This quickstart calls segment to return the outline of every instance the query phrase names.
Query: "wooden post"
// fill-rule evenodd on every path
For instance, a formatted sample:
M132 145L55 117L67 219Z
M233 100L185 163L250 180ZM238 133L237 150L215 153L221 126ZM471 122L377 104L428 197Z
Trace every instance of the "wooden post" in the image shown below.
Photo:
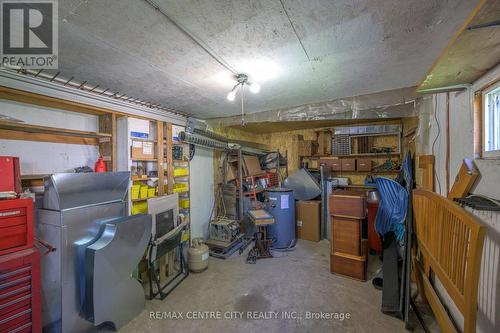
M112 114L111 117L112 126L111 131L112 136L111 159L112 171L116 172L118 168L117 163L117 118L116 114Z
M423 168L423 173L422 188L430 191L434 191L434 167L435 159L434 155L420 155L419 158L419 168Z
M172 151L173 151L172 130L172 124L167 122L166 127L166 152L167 172L167 176L168 184L167 188L168 190L168 194L172 194L173 192L173 184L174 180L173 175L173 168L174 170Z
M163 196L164 194L164 140L163 142L164 134L163 136L164 130L164 123L161 121L157 121L157 161L158 179L159 177L158 184L158 196Z

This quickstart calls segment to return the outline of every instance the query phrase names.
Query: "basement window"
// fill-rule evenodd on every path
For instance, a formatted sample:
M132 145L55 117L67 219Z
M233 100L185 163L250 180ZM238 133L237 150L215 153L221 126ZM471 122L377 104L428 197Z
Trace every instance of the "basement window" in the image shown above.
M497 84L484 92L483 119L483 125L484 123L483 132L484 137L483 156L486 157L500 157L500 84Z

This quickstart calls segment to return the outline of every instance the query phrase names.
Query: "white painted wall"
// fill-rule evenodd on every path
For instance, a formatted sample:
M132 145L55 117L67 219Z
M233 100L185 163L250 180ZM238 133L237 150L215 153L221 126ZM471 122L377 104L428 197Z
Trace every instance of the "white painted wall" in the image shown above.
M21 174L42 174L65 171L73 168L87 165L92 168L98 156L98 150L96 146L27 141L9 140L0 140L0 155L4 155L19 156L21 163ZM29 124L64 128L87 131L97 131L98 127L98 117L96 116L40 107L32 105L4 100L0 100L0 114L5 115L22 120Z
M500 213L471 211L483 221L487 227L487 233L484 246L479 291L479 305L477 321L477 331L485 333L496 333L500 331ZM500 66L498 66L476 82L467 91L450 93L450 164L449 187L453 185L454 180L464 158L473 158L473 112L472 101L474 92L486 84L500 77ZM446 139L445 128L446 94L434 95L433 103L427 108L420 110L420 135L417 139L417 151L422 154L432 154L432 144L439 132L437 123L434 118L434 104L436 107L436 116L439 123L440 133L434 146L436 181L436 191L446 196L445 173ZM482 175L472 190L473 193L482 194L500 200L500 160L483 160L479 159L474 161Z
M190 192L191 214L191 230L192 238L201 237L208 238L208 224L214 201L214 181L213 150L202 148L197 146L196 148L195 155L190 164Z

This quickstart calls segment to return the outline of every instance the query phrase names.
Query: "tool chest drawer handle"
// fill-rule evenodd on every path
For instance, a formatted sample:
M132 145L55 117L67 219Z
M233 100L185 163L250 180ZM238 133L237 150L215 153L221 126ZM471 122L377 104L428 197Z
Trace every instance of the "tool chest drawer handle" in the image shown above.
M28 276L24 277L11 281L7 283L0 284L0 290L3 289L13 286L17 284L19 284L23 282L29 281L31 280L31 276Z
M0 210L0 219L3 218L8 218L24 216L26 215L26 209L24 208L13 208L5 210Z
M21 293L23 292L31 289L31 285L26 285L28 286L21 287L1 295L0 296L0 300L4 299L16 294Z
M15 333L23 331L28 328L32 326L32 322L29 322L21 326L10 331L9 333Z
M27 310L22 311L13 315L2 320L0 320L0 324L4 324L12 320L22 316L26 314L31 313L32 310L31 309L27 309Z
M27 299L29 299L33 296L30 294L24 296L6 303L2 305L0 305L0 309L3 309L7 307L11 306L15 304L23 301Z
M8 273L0 274L0 280L8 278L17 274L20 273L24 272L29 271L31 270L31 266L26 266L28 267L23 267L13 271L9 271Z

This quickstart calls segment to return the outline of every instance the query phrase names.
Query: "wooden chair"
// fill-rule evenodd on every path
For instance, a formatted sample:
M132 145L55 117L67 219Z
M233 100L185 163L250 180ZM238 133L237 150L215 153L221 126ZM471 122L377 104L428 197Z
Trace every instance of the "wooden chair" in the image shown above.
M418 189L413 191L413 203L415 226L418 248L418 254L413 257L413 263L418 287L422 297L428 301L435 315L442 332L460 332L456 324L438 295L434 287L434 276L438 278L464 318L464 333L476 332L477 296L485 228L478 219L451 201L433 192Z

